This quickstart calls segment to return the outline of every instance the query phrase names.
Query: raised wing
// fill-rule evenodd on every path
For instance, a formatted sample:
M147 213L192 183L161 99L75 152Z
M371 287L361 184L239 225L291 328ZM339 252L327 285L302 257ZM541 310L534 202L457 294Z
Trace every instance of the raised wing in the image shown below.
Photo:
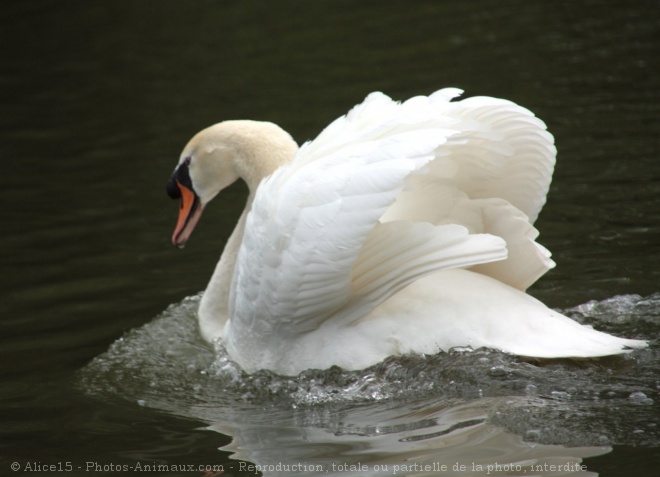
M288 335L315 329L332 317L333 322L348 323L359 319L397 290L416 279L443 268L466 267L507 257L504 240L491 235L475 234L462 225L420 224L405 218L391 224L381 224L381 219L409 184L408 178L425 176L434 161L448 154L444 149L461 131L455 127L456 120L445 115L439 106L448 104L453 90L433 98L416 98L400 105L380 93L372 94L361 104L326 128L314 141L303 146L291 164L280 169L260 185L247 220L245 234L238 258L230 300L233 339L240 340L242 334L266 336L283 333Z
M474 270L491 276L523 291L554 265L547 250L535 242L538 232L532 225L545 202L554 169L556 151L553 138L546 130L544 123L527 110L508 101L485 97L477 97L455 102L446 102L446 92L442 91L427 99L441 112L445 126L457 130L436 153L436 159L427 166L425 174L409 176L406 187L381 221L408 220L427 222L438 225L451 223L464 225L472 233L487 233L499 236L506 240L509 254L507 260L476 266Z

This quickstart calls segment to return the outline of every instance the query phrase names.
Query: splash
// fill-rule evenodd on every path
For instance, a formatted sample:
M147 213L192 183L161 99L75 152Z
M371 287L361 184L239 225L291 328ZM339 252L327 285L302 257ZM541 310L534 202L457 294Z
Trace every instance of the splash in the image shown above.
M411 356L393 357L366 370L350 372L336 368L306 371L295 377L282 377L266 371L248 375L232 362L220 344L213 348L198 337L196 311L201 294L170 306L152 322L125 335L82 370L80 383L85 392L94 395L116 395L143 405L214 423L227 409L269 409L273 415L296 413L303 422L321 422L336 410L382 403L388 405L417 402L429 399L440 402L467 402L471 400L496 398L501 402L512 402L492 409L487 419L535 442L580 445L606 445L620 443L635 445L658 445L660 440L660 354L656 342L649 349L622 356L592 360L528 360L490 350L456 350L431 356ZM623 336L646 338L657 336L660 326L660 297L660 293L647 297L632 295L618 296L599 302L593 301L562 312L581 322ZM338 424L333 432L346 432Z

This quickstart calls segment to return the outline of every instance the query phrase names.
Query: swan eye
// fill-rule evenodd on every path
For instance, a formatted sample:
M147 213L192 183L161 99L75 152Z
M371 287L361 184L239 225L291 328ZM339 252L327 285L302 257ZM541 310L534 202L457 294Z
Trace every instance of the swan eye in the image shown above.
M189 166L191 159L190 157L186 157L182 163L174 170L166 186L167 194L173 199L177 199L181 198L181 193L179 188L179 184L184 186L193 191L192 182L189 173Z

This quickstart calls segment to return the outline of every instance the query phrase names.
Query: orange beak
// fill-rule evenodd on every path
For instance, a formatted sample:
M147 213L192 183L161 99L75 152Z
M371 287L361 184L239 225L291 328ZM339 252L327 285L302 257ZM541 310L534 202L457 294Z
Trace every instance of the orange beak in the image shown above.
M193 190L176 180L176 184L180 193L180 206L178 220L172 238L172 243L179 248L183 248L191 234L199 219L203 210L200 200Z

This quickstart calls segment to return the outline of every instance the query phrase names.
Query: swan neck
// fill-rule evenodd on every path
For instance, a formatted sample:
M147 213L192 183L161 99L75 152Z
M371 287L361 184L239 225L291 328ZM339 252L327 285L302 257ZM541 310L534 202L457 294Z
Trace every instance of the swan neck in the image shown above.
M213 127L206 134L214 140L212 150L229 152L234 173L245 181L249 190L247 202L235 228L228 240L200 303L199 312L199 322L202 335L209 342L222 335L226 324L230 318L229 303L234 272L245 229L247 218L260 183L283 165L291 162L298 148L296 143L289 134L273 123L240 120L221 123Z
M251 204L251 200L262 180L270 175L283 165L291 162L298 148L297 144L288 133L274 123L242 120L244 121L229 121L233 133L231 141L235 156L234 165L236 172L246 183L249 188L251 197L246 208Z
M232 233L227 241L220 258L200 302L198 313L200 329L203 338L210 342L223 335L224 328L229 319L229 299L231 291L231 286L239 250L244 234L247 218L254 196L251 191L245 207Z

